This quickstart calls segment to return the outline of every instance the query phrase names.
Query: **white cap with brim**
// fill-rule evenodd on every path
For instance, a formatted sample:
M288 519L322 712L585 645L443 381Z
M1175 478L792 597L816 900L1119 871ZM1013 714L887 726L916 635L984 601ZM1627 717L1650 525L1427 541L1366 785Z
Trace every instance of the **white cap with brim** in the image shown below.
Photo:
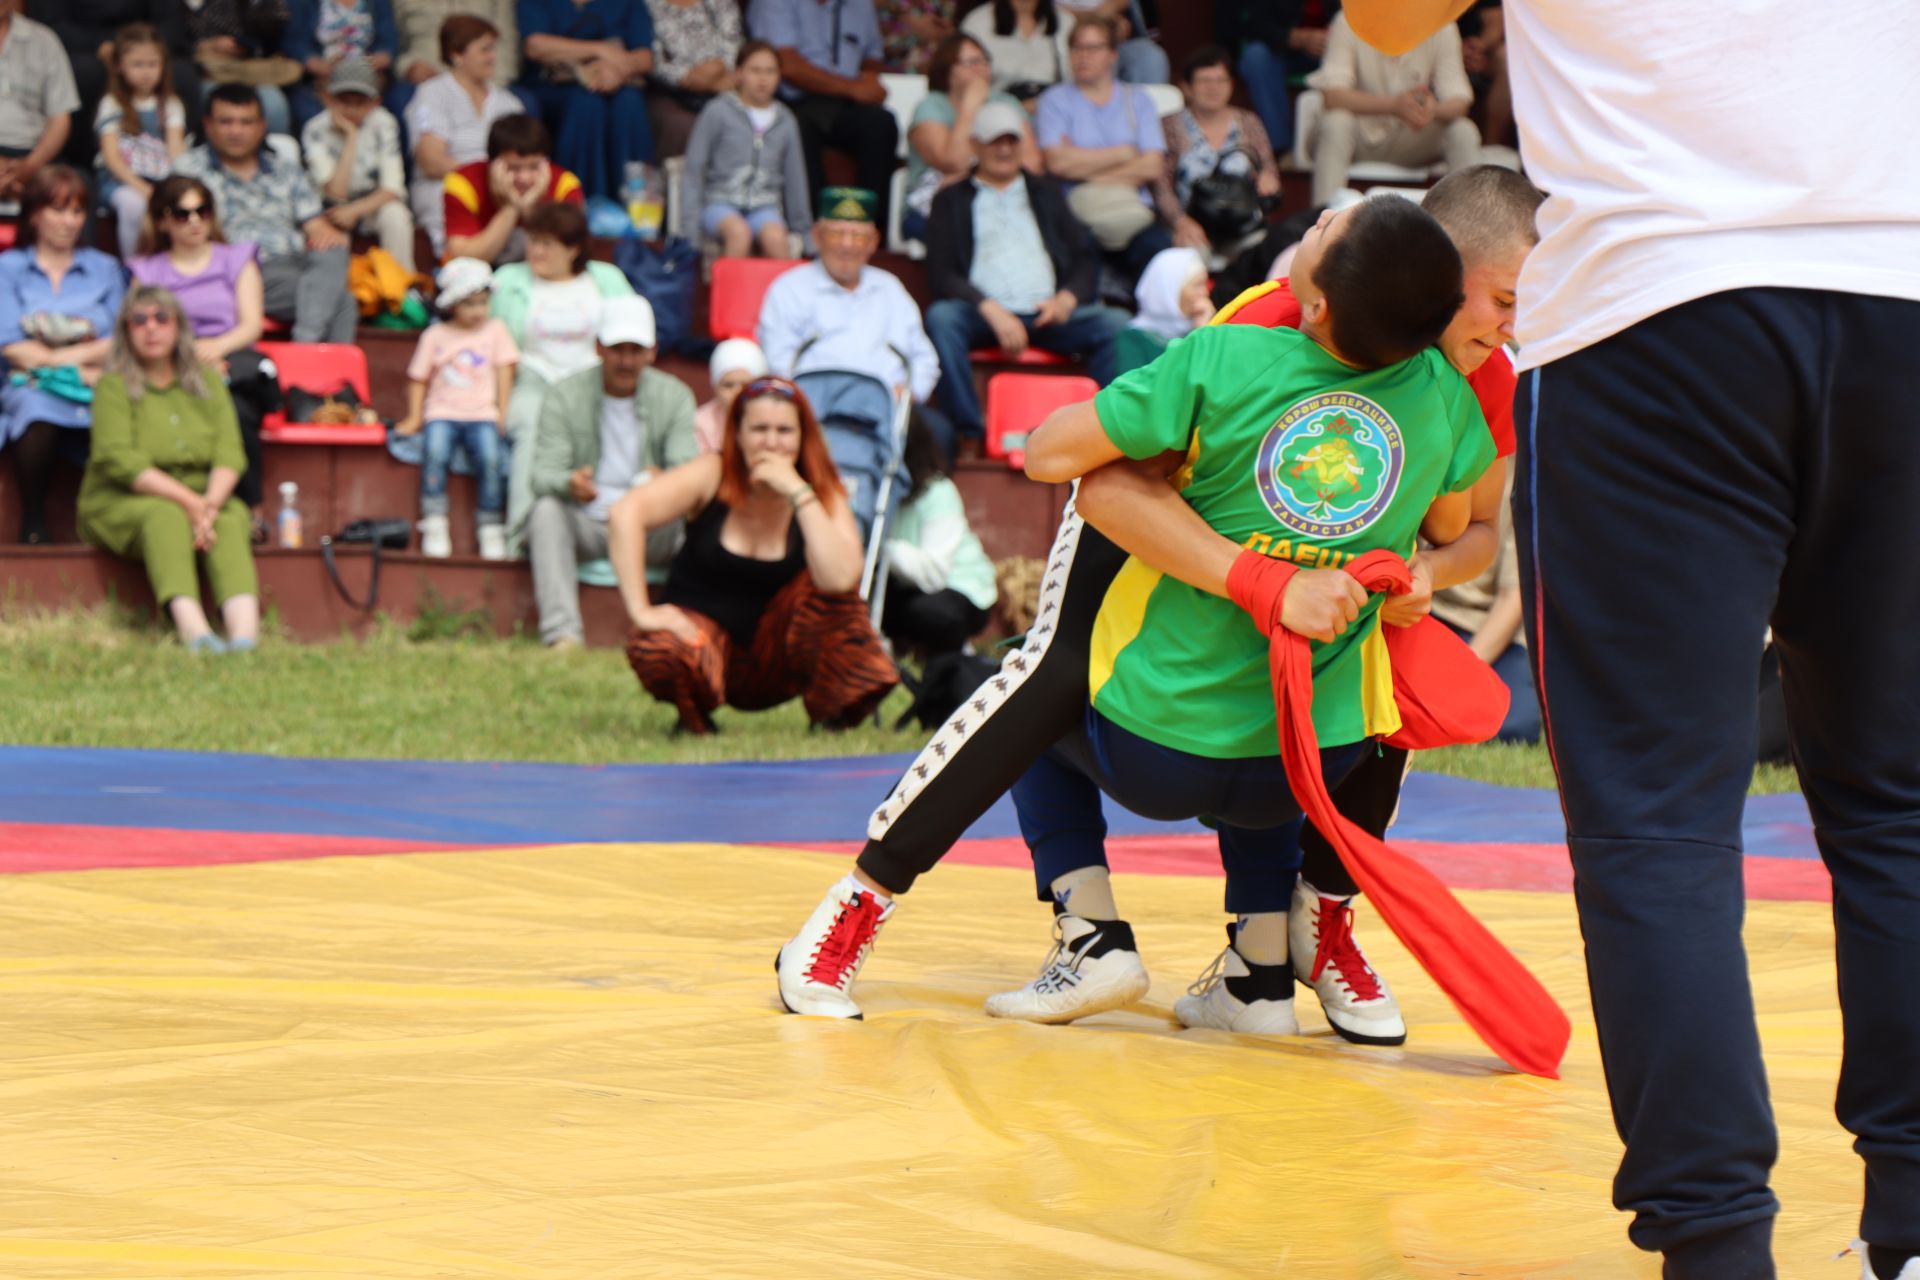
M450 260L439 270L436 279L438 305L444 310L449 310L463 300L491 289L491 269L485 261L469 257L459 257Z
M1020 107L1006 101L990 100L981 106L974 118L971 135L975 141L990 142L1005 136L1023 137L1026 127L1026 114Z
M628 343L650 348L656 344L656 329L654 312L649 302L643 297L635 295L610 298L603 301L597 333L598 342L609 347Z

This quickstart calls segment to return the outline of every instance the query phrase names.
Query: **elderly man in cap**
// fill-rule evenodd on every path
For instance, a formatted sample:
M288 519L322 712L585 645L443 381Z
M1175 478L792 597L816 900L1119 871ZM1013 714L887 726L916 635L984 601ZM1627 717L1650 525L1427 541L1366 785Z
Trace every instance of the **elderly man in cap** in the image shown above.
M382 248L410 273L415 269L414 222L407 200L400 127L395 117L380 104L379 77L370 59L358 56L345 59L335 67L324 88L325 110L308 121L300 135L308 172L324 203L326 220L345 233L377 234Z
M940 377L940 361L924 327L918 307L897 277L869 264L879 242L877 199L870 191L833 186L823 191L814 232L819 258L778 277L765 293L756 335L772 371L786 377L821 368L865 373L892 387L908 387L914 402L925 407ZM950 457L952 427L942 416L926 408L926 422Z
M928 237L930 286L935 299L925 323L941 364L941 403L957 431L970 438L983 435L984 425L970 359L971 350L995 344L1014 356L1030 345L1059 354L1084 357L1094 378L1103 386L1114 376L1114 340L1128 323L1125 313L1094 303L1099 267L1098 252L1056 184L1028 173L1021 166L1024 112L1008 103L988 102L976 113L972 133L978 163L971 179L946 186L933 201Z
M557 648L578 647L584 636L578 596L580 564L607 557L607 518L613 506L626 493L661 472L690 461L698 454L693 393L680 379L654 368L656 332L652 307L642 296L608 298L603 308L597 334L598 364L558 381L547 393L531 440L533 501L526 530L543 644ZM648 572L664 571L683 535L677 522L651 533L647 549Z

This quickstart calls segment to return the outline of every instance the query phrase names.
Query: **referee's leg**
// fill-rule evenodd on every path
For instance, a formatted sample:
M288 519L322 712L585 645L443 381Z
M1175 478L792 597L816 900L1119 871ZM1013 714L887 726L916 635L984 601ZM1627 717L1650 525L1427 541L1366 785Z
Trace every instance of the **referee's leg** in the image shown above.
M1530 641L1561 790L1599 1042L1617 1128L1627 1147L1613 1187L1616 1205L1632 1212L1634 1243L1667 1254L1667 1280L1771 1280L1770 1236L1778 1204L1767 1182L1777 1149L1741 934L1745 901L1739 827L1756 748L1753 673L1793 532L1798 425L1814 384L1818 320L1778 293L1742 290L1681 305L1521 378L1515 418L1523 439L1514 510Z
M1775 621L1793 753L1833 883L1839 990L1845 1035L1837 1109L1866 1165L1866 1195L1860 1235L1876 1251L1875 1274L1897 1275L1904 1255L1920 1255L1920 747L1920 647L1912 629L1920 614L1920 562L1913 550L1920 522L1920 377L1911 353L1920 341L1920 303L1862 296L1826 294L1825 400L1810 451L1821 467L1808 475Z

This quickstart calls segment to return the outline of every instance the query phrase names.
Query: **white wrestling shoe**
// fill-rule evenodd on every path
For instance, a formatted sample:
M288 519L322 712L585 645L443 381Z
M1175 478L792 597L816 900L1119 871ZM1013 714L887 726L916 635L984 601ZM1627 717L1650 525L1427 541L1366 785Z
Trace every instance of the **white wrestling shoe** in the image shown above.
M1862 1280L1920 1280L1920 1258L1908 1259L1898 1271L1884 1276L1873 1268L1868 1245L1863 1241L1855 1239L1852 1243L1852 1249L1861 1258Z
M1298 982L1315 990L1330 1025L1341 1036L1354 1044L1399 1045L1407 1039L1407 1029L1395 997L1366 960L1352 934L1351 900L1322 895L1302 878L1296 884L1289 914L1289 949Z
M1054 945L1036 978L1017 990L991 995L984 1004L990 1016L1051 1024L1067 1022L1134 1003L1146 995L1151 981L1140 959L1130 926L1124 921L1089 921L1065 912L1054 917Z
M779 950L776 960L779 996L788 1013L846 1019L862 1019L863 1013L850 996L851 987L874 944L879 929L892 914L896 904L889 899L883 907L876 895L848 874L836 883L792 940Z
M1177 1020L1187 1028L1209 1028L1245 1034L1296 1035L1300 1032L1293 999L1294 979L1291 964L1252 966L1232 946L1233 927L1228 927L1229 944L1173 1008Z

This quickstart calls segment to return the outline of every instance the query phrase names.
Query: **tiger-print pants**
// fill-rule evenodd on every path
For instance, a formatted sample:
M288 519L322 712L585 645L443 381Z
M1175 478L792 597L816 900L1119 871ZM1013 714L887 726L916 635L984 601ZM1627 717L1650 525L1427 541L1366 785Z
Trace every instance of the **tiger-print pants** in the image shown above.
M645 690L657 700L675 705L686 732L703 733L712 731L711 713L723 704L742 710L762 710L800 697L811 723L834 729L855 726L873 711L898 681L898 674L871 624L866 603L857 593L825 594L816 590L805 570L774 597L759 622L750 645L741 649L715 620L695 611L685 611L701 637L693 644L668 631L632 632L627 647L628 660Z

